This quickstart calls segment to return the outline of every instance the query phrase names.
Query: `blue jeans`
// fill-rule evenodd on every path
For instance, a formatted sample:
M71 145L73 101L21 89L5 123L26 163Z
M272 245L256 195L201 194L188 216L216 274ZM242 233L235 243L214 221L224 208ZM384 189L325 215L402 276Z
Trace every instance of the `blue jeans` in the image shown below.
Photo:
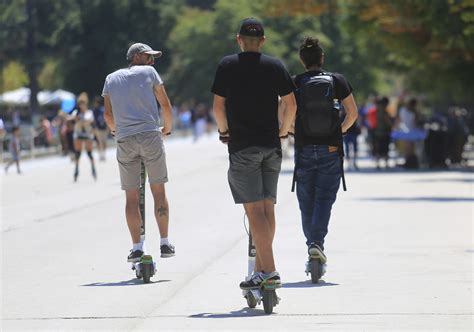
M296 191L302 218L302 223L304 234L307 240L305 244L309 245L314 242L324 248L324 239L328 232L328 227L332 206L336 199L342 173L340 156L338 151L330 152L328 145L310 145L296 151L295 157L296 177L297 187Z

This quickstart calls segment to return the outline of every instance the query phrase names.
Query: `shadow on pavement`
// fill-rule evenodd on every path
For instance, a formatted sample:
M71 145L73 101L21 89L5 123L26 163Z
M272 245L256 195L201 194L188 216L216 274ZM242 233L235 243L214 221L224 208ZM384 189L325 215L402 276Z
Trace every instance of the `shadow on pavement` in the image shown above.
M423 197L374 197L360 198L356 200L366 201L387 202L404 202L402 201L411 202L467 202L474 202L474 198L468 197L434 197L427 196Z
M438 179L419 179L413 180L410 182L425 183L444 182L449 182L468 183L474 183L474 178L461 178L463 179L457 178L440 178Z
M81 285L82 286L110 286L124 286L141 285L145 285L143 281L139 279L135 278L129 280L116 282L99 282ZM159 280L155 281L151 280L149 284L153 284L166 282L170 282L172 280Z
M190 318L231 318L248 317L263 316L267 316L264 311L264 310L257 309L243 308L243 309L236 311L232 311L228 313L204 313L196 314L188 316Z
M283 283L282 288L310 288L319 287L334 286L338 286L339 284L334 283L326 282L323 280L319 280L319 282L314 284L309 280L305 280L305 281L294 282L290 283Z
M422 173L426 174L431 173L435 174L444 173L473 173L474 169L473 167L469 167L446 169L420 169L412 170L397 166L397 167L384 168L378 169L374 167L360 167L356 170L351 168L344 169L344 173L372 175L383 174L398 174L402 173L407 174L418 174ZM287 168L281 170L280 174L283 176L288 175L293 175L293 168ZM428 182L430 180L424 180Z

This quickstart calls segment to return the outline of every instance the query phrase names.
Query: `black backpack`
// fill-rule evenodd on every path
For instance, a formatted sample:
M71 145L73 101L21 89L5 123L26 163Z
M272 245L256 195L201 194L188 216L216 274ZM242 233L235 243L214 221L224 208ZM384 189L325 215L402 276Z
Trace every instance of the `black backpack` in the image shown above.
M335 95L334 80L332 74L328 72L321 72L305 79L301 84L299 88L298 101L298 114L303 131L306 136L320 137L325 136L331 136L340 125L339 110L339 105Z
M297 116L301 124L302 130L305 136L318 137L331 136L341 128L340 116L339 112L340 108L339 101L336 97L335 91L334 80L332 73L326 72L320 72L304 79L301 83L297 93L298 107ZM341 158L342 180L344 192L346 188L343 163L342 134L339 149ZM295 165L291 191L294 192L296 180L296 173L297 165Z

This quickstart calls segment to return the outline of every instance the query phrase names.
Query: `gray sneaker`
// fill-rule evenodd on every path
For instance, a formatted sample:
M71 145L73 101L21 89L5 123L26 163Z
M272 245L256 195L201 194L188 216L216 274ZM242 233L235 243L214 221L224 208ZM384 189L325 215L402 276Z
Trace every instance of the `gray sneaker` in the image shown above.
M163 258L166 258L171 257L175 255L175 248L173 245L169 244L170 245L162 245L160 246L161 256L159 257Z
M130 250L130 253L127 258L127 261L130 262L134 263L139 262L144 253L142 250L134 250L136 251Z
M319 259L323 264L327 262L327 258L324 253L323 249L317 244L312 242L308 248L308 253L311 259Z

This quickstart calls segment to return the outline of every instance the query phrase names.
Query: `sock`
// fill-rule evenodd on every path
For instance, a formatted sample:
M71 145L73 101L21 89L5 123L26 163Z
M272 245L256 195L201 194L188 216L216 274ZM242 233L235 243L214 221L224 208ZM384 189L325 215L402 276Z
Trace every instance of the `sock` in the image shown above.
M167 237L165 238L161 238L160 242L160 246L164 245L168 245L170 244Z
M140 250L142 250L142 243L140 242L138 243L133 243L133 251Z

